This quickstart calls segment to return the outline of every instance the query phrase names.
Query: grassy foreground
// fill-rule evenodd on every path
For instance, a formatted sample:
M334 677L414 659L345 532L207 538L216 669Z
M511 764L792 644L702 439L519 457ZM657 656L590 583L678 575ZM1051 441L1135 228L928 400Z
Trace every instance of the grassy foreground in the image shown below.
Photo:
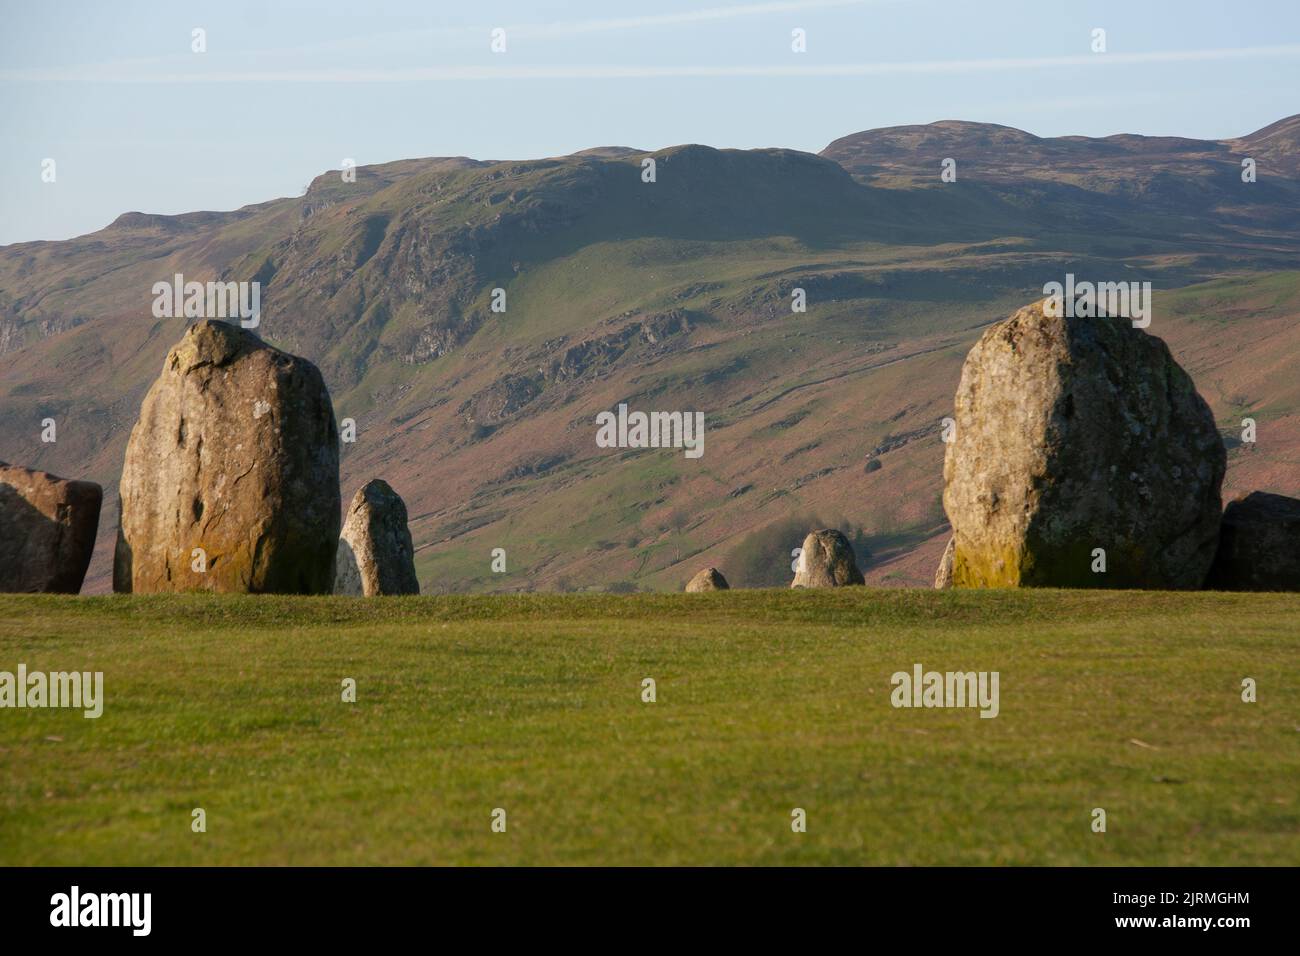
M0 710L0 864L1297 864L1300 856L1300 596L1058 591L946 592L853 589L820 592L750 591L697 595L459 597L376 599L179 596L87 598L0 596L0 670L102 670L106 703L98 721L69 710ZM982 720L975 709L893 709L889 675L918 663L928 670L999 670L1001 714ZM1241 702L1244 677L1258 681L1258 703ZM194 807L206 809L207 833L190 832ZM1108 812L1106 834L1089 828L1095 806ZM807 833L790 830L794 807L807 810ZM345 677L357 680L357 703L340 701ZM507 810L507 832L491 832L492 810ZM657 681L657 702L640 700L645 677Z

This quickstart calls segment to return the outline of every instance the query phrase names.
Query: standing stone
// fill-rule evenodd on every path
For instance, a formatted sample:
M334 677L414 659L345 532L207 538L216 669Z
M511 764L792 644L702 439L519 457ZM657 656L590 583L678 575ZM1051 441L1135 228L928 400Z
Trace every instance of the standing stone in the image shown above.
M190 328L166 358L163 371L146 396L128 443L121 482L119 531L114 563L114 590L140 593L197 590L263 593L331 593L340 520L338 436L330 398L320 372L312 363L275 349L235 324L202 320Z
M691 593L729 589L729 585L724 576L715 568L710 567L700 571L692 577L686 586L685 591Z
M93 551L102 501L102 489L97 483L63 479L48 473L0 462L0 592L23 593L79 593Z
M1040 301L988 330L967 356L955 400L956 433L946 450L944 505L954 531L953 582L956 587L1044 586L1177 589L1200 588L1217 548L1225 451L1210 410L1162 340L1133 327L1127 318L1046 317ZM1105 550L1105 573L1093 572L1096 548Z
M419 594L419 585L414 566L414 551L405 503L386 482L375 478L358 491L351 502L338 544L337 567L334 588L336 594L375 596L386 595Z
M791 588L820 588L865 584L865 578L857 566L853 550L845 536L837 530L824 529L810 532L804 540L795 575Z
M1231 501L1224 512L1218 550L1205 585L1208 589L1231 591L1300 591L1300 500L1280 495L1256 491Z
M955 549L955 538L950 536L935 574L934 589L947 589L953 587L953 557Z

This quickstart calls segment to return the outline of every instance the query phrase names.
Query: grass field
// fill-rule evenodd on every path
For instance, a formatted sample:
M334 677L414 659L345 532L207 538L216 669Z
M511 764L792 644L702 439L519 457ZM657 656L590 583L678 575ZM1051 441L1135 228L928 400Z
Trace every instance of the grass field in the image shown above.
M0 596L0 670L103 670L106 703L97 721L70 710L0 710L0 864L1300 864L1300 600L1298 596L1045 591L939 592L853 588L834 591L744 591L699 595L571 595L370 599L178 596L84 598ZM999 671L1000 716L982 720L974 709L894 709L889 677L918 663L928 670ZM1240 700L1245 677L1258 681L1258 703ZM807 833L791 832L791 810L806 810ZM1090 829L1095 806L1107 810L1107 833ZM341 681L356 679L357 702L341 701ZM657 702L640 700L645 677L657 681ZM491 813L506 809L507 832L491 832ZM190 831L195 807L206 810L207 832Z

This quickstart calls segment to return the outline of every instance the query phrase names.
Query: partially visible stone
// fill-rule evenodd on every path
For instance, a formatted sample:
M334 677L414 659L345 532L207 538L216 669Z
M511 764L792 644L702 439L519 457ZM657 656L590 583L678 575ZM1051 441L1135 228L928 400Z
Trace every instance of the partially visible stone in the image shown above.
M953 559L955 548L955 538L950 536L935 574L934 589L947 589L953 587Z
M1138 329L1126 318L1047 316L1040 301L986 331L966 358L954 404L955 436L946 449L944 505L954 531L953 585L957 587L1031 586L1188 589L1201 587L1217 548L1225 451L1211 411L1163 341ZM1106 572L1093 573L1096 549L1105 551Z
M724 576L715 568L710 567L700 571L692 577L686 586L685 591L689 593L729 589L729 585Z
M1257 491L1230 501L1223 515L1218 550L1205 585L1207 589L1229 591L1300 591L1300 499Z
M128 444L121 481L121 513L114 565L114 591L143 593L197 590L262 593L331 593L340 520L338 435L330 398L319 370L311 362L275 349L235 324L200 320L168 354L162 373L146 395Z
M864 576L858 568L852 547L842 533L833 529L823 529L810 532L803 543L792 588L820 588L865 584Z
M21 593L79 593L93 551L102 501L102 489L97 483L64 479L48 473L0 462L0 592Z
M414 566L414 548L408 525L408 513L402 498L383 480L373 479L358 491L349 506L338 547L334 590L336 594L373 596L386 595L419 594L419 585Z

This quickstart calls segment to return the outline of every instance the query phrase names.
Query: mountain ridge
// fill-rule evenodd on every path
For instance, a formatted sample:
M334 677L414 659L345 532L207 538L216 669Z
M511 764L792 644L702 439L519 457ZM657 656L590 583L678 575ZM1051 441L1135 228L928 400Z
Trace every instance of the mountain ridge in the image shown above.
M105 484L104 517L88 588L103 590L122 449L144 392L186 323L152 318L151 285L180 271L187 279L262 282L262 337L321 366L340 417L357 421L359 441L343 449L344 500L368 478L385 477L407 500L425 590L679 588L702 561L720 566L734 585L781 584L798 522L843 523L869 555L869 581L922 584L945 525L936 503L943 455L936 433L973 337L1067 271L1150 281L1189 317L1178 325L1212 330L1213 349L1189 337L1184 347L1222 383L1218 413L1257 379L1284 424L1292 421L1291 393L1269 365L1246 369L1233 335L1186 306L1210 294L1171 291L1228 283L1269 331L1274 356L1295 354L1284 319L1295 306L1287 270L1300 260L1295 183L1213 183L1170 188L1179 170L1146 170L1130 184L1094 159L1088 174L1043 172L1006 156L1001 177L958 155L958 183L941 183L938 162L901 146L879 163L881 147L859 141L840 158L785 149L723 150L692 144L642 152L616 146L537 160L420 159L358 167L355 184L333 171L317 175L303 195L222 211L165 217L126 212L107 228L73 240L0 246L0 458ZM593 416L624 401L647 408L704 410L709 427L704 459L595 449ZM1242 139L1288 156L1300 124L1291 116ZM1246 473L1291 480L1272 455L1253 455ZM493 576L487 558L494 541L511 552L509 575ZM56 444L38 441L43 418L60 422ZM642 183L640 160L656 158L657 182ZM795 288L806 291L808 313L790 311ZM490 308L496 288L506 291L506 313Z

